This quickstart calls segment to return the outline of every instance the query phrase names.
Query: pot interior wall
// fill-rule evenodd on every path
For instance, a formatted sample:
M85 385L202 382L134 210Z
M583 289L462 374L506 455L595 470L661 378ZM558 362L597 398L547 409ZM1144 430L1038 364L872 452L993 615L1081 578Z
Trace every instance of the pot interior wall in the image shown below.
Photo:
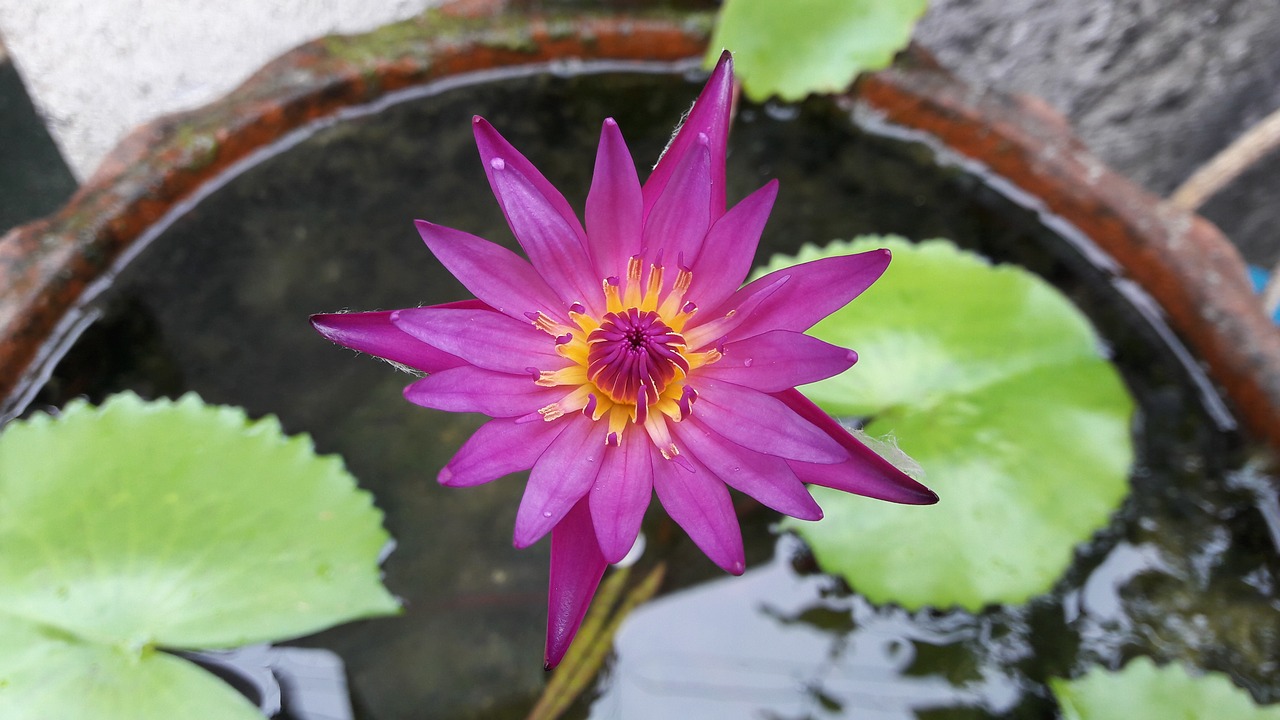
M91 310L101 313L62 361L32 407L57 406L80 394L96 400L128 388L150 397L196 391L208 401L245 406L252 415L277 414L289 432L310 432L321 452L340 453L383 510L398 546L386 563L386 584L406 601L403 617L349 625L299 642L334 649L345 660L361 718L521 717L546 680L540 666L546 580L547 543L516 552L509 541L522 483L513 478L465 491L438 487L434 475L481 419L412 407L399 394L412 377L330 345L311 330L306 317L320 311L409 307L468 297L419 241L411 221L420 217L515 246L482 174L470 131L472 114L484 115L581 209L589 182L601 120L615 116L640 164L653 162L700 82L677 74L581 72L512 77L413 98L321 128L244 171L174 220L119 276ZM1043 680L1142 653L1227 671L1262 699L1279 699L1274 546L1251 487L1266 482L1242 463L1238 437L1224 428L1204 380L1163 340L1166 331L1126 298L1124 286L1053 229L1055 223L1001 195L981 175L940 162L928 146L867 133L833 100L812 100L799 105L743 105L730 141L729 192L731 203L776 176L782 189L758 259L808 243L872 232L950 238L997 261L1022 263L1066 292L1096 324L1139 403L1133 493L1109 528L1078 550L1077 562L1053 592L1024 607L906 614L810 582L809 612L788 620L813 630L817 655L873 626L913 648L907 665L889 656L880 669L834 659L821 677L793 679L791 692L750 700L755 710L826 717L854 716L874 705L890 717L1042 716L1051 711ZM743 503L749 566L795 578L805 554L787 541L776 564L771 514ZM668 597L721 575L685 541L659 551L672 557ZM914 698L864 697L841 690L840 680L869 672L920 689ZM627 717L663 716L653 694L617 696L615 689L635 679L616 675L598 690ZM703 687L700 707L733 691L713 684ZM661 538L659 511L651 510L646 532ZM763 591L750 607L768 605L768 582ZM720 706L699 717L735 716Z

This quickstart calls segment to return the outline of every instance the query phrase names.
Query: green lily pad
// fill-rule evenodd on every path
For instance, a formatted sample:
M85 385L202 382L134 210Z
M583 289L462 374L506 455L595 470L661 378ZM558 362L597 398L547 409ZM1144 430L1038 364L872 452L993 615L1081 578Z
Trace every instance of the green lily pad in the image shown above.
M860 72L888 67L896 53L907 45L913 28L927 7L927 0L797 0L789 3L775 0L725 0L710 45L707 62L712 65L725 47L735 53L735 71L748 97L759 102L774 94L788 101L799 100L811 93L840 92L847 88Z
M859 352L859 361L849 372L802 389L811 399L838 417L871 418L865 429L872 437L889 436L923 468L927 482L942 500L930 508L898 506L819 488L812 489L827 517L818 523L788 522L810 544L821 567L844 578L874 602L896 602L910 608L957 605L974 611L990 603L1019 603L1047 590L1071 562L1074 546L1103 526L1126 494L1133 453L1129 427L1134 405L1115 369L1100 356L1098 338L1080 312L1046 282L1018 267L992 265L941 240L913 245L900 238L865 238L821 249L805 248L796 259L775 259L774 266L888 246L895 256L885 276L853 303L815 326L812 335Z
M398 604L382 585L377 561L389 541L378 511L336 457L317 457L308 436L285 437L274 417L251 423L240 409L206 406L193 394L176 401L145 402L133 395L120 395L98 408L74 402L56 419L46 415L10 424L0 435L0 616L7 625L26 625L26 632L4 630L0 649L0 708L30 708L33 714L0 713L7 718L88 717L160 717L172 694L140 692L175 682L194 700L217 699L225 714L197 712L202 717L237 717L238 696L209 689L221 683L185 661L154 650L223 648L300 636L349 620L397 612ZM72 699L54 684L78 676L95 678L94 712L47 712L45 702L91 702L89 695ZM43 672L31 659L48 661Z
M0 649L0 717L22 720L61 718L156 720L195 717L213 720L263 720L263 715L245 697L219 679L188 661L160 651L132 652L107 645L83 642L62 633L0 614L0 637L4 637L4 647Z
M1117 672L1096 669L1076 680L1051 679L1049 685L1061 708L1064 720L1197 720L1205 718L1230 718L1234 720L1280 720L1280 706L1258 706L1245 691L1234 685L1228 677L1220 673L1207 673L1193 678L1181 665L1156 666L1149 658L1142 657L1133 660Z

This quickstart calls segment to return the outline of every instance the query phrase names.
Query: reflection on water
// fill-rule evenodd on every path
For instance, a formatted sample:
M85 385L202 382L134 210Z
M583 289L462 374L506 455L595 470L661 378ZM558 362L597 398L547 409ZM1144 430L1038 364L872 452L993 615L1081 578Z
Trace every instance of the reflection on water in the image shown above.
M915 618L898 608L876 609L860 597L832 592L833 580L817 574L799 575L790 558L804 552L799 540L789 535L780 538L776 559L737 578L714 580L644 605L631 616L615 640L617 657L589 716L597 720L675 716L689 720L735 717L820 718L853 717L880 720L915 717L914 710L942 707L976 707L999 714L1014 706L1021 695L1014 680L993 668L981 668L979 676L954 684L944 675L911 672L919 657L918 645L944 646L973 640L981 630L972 615Z
M129 388L151 397L194 390L211 402L244 405L253 416L276 413L288 431L312 433L320 452L340 453L383 510L398 547L385 564L387 585L406 603L402 617L351 624L298 642L337 651L346 664L357 718L522 718L545 683L542 666L547 544L516 552L509 540L522 487L518 477L471 489L441 489L434 475L481 419L420 409L400 398L411 377L323 341L305 321L315 311L412 307L467 297L419 241L411 221L421 217L515 246L482 174L470 132L472 114L484 114L581 208L586 194L601 120L615 116L641 166L652 162L702 82L677 73L520 77L421 97L318 129L307 139L236 176L165 228L97 303L102 317L76 344L37 399L37 407ZM1022 263L1063 290L1098 326L1139 405L1133 494L1107 529L1077 551L1077 561L1053 591L1025 606L973 613L876 608L817 574L793 572L797 541L784 539L774 561L770 513L740 498L750 571L740 579L723 576L653 509L646 524L647 558L669 559L668 596L639 611L619 637L619 654L594 700L574 710L596 718L707 717L1043 717L1054 712L1043 681L1142 654L1227 671L1261 699L1280 700L1277 558L1263 496L1275 479L1244 466L1238 438L1217 427L1185 365L1145 314L1126 301L1124 283L1050 228L1061 224L1005 200L980 174L939 163L927 144L875 136L853 126L848 108L817 99L795 106L743 107L730 143L728 196L736 200L777 176L782 188L757 259L807 243L875 231L915 238L946 237L997 260Z

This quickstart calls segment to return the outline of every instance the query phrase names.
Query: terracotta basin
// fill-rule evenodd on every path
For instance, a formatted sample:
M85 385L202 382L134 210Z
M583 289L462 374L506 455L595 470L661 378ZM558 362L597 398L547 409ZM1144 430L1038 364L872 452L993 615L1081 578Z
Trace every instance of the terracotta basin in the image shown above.
M77 310L93 297L105 277L147 239L147 229L257 151L303 125L403 89L487 69L539 64L567 58L677 60L703 54L712 19L708 12L521 13L499 3L455 2L439 11L362 36L321 38L272 62L227 97L198 110L163 118L136 130L118 146L66 206L51 216L8 232L0 242L0 418L14 415L78 328ZM962 158L985 167L1010 191L1038 199L1045 209L1074 226L1085 243L1103 251L1159 304L1173 329L1206 365L1250 435L1280 448L1280 337L1253 300L1240 256L1216 228L1199 216L1179 211L1105 167L1083 147L1060 117L1034 99L973 91L913 50L892 69L864 77L841 101L876 115L902 131L923 133Z
M524 708L545 682L537 663L545 605L545 555L512 550L507 536L520 488L508 482L465 493L439 488L428 480L475 418L438 420L398 399L403 377L329 346L304 323L309 312L451 301L456 290L414 239L411 212L497 239L472 223L470 201L489 205L464 119L474 112L506 112L504 132L524 118L555 157L590 157L594 127L579 139L545 123L548 117L598 122L610 96L643 66L679 85L706 48L712 16L700 10L533 14L499 2L456 2L437 12L364 35L320 39L277 59L222 101L142 127L127 139L63 210L0 238L0 419L18 413L50 375L50 387L107 363L103 345L133 359L178 325L199 326L215 337L193 364L219 381L208 400L244 404L252 414L279 413L291 431L310 431L324 452L338 451L376 497L401 548L385 563L388 583L410 606L403 618L344 626L301 642L336 649L351 671L353 694L377 701L367 717L416 717L432 698L493 714L496 702ZM823 239L850 230L847 214L828 221L828 207L905 193L909 201L891 211L936 220L944 203L911 204L970 183L1066 242L1045 262L1029 233L1011 232L991 257L1022 263L1048 278L1062 265L1084 266L1154 334L1176 370L1204 363L1188 401L1147 403L1134 432L1147 469L1135 471L1133 499L1099 540L1080 546L1076 566L1036 612L1059 619L1085 586L1132 590L1124 600L1136 627L1170 615L1221 618L1224 630L1179 650L1204 667L1234 669L1247 686L1276 654L1268 633L1273 592L1258 588L1222 601L1219 585L1196 587L1179 579L1217 548L1224 526L1240 535L1230 567L1240 573L1275 556L1249 498L1221 488L1254 475L1221 471L1237 467L1235 433L1219 432L1238 418L1251 437L1277 448L1280 437L1280 338L1249 294L1243 261L1211 224L1166 206L1092 157L1058 116L1035 100L972 91L913 49L892 70L868 76L847 94L788 107L742 105L735 137L738 168L782 179L790 207L774 209L786 243ZM902 156L947 176L940 191L893 179L891 162L869 163L856 143L823 145L811 134L793 132L809 115L849 133L851 124L880 139L907 138ZM173 290L159 330L95 334L95 312L125 295L139 277L160 279ZM1060 621L1027 625L1019 607L966 617L943 612L904 619L890 606L876 617L902 620L903 637L938 618L1047 637ZM686 98L646 91L631 120L662 103L659 123L627 137L641 162L655 155ZM189 313L189 298L216 284L213 257L230 257L257 304L217 294L210 314ZM697 552L652 530L655 548L679 554L666 584L673 595L706 579ZM1155 543L1153 527L1167 530L1171 570L1129 584L1135 550ZM775 555L769 515L741 508L753 570ZM1067 640L1034 663L1056 671L1075 667L1079 629L1058 630ZM263 261L255 250L291 244L322 249L323 262ZM771 588L798 580L784 548L757 584ZM299 378L309 362L326 378L365 373L346 390ZM235 334L242 318L267 305L276 317L253 334ZM555 89L596 73L584 106ZM827 178L814 156L859 173L858 184ZM1118 364L1165 367L1117 342ZM153 259L172 249L194 273L169 273ZM979 633L973 647L939 642L939 652L984 656ZM304 401L291 417L274 401L297 387ZM361 207L316 220L311 210L336 201ZM1165 654L1166 643L1113 631L1152 653ZM959 203L948 211L969 222L987 206ZM459 139L428 118L463 119ZM808 175L830 192L807 195L795 189ZM461 93L482 86L494 103L479 106ZM410 276L408 296L376 296L369 290L402 289L401 276ZM352 157L368 163L384 185L372 186ZM383 203L387 186L413 188L405 197ZM820 232L794 231L812 216L824 218ZM1101 336L1113 342L1130 326L1118 321ZM1259 699L1274 700L1276 689L1254 682ZM364 255L399 266L392 278ZM525 105L510 102L512 84L521 84ZM1048 707L1033 687L1025 707ZM610 62L627 70L611 77L598 70ZM352 242L355 237L386 238L395 245ZM64 383L61 397L90 392ZM1223 662L1220 649L1246 646ZM531 112L528 98L555 111ZM893 230L868 220L862 230ZM1088 296L1075 298L1091 318ZM1180 414L1199 399L1205 409Z

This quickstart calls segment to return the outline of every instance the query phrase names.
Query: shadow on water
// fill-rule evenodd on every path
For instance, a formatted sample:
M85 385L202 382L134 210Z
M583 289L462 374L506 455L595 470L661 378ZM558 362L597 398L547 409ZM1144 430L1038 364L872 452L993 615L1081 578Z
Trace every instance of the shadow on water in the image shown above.
M132 388L147 397L196 391L208 401L245 406L252 415L278 414L288 432L309 432L322 453L340 453L383 510L398 547L386 562L386 584L406 602L402 617L350 624L294 644L333 649L345 661L358 717L372 719L522 717L545 682L540 664L545 605L547 544L516 552L509 542L522 485L515 477L465 491L440 488L433 476L481 419L424 410L401 400L409 376L329 344L310 329L307 316L322 311L411 307L467 297L418 239L411 220L421 217L514 246L480 167L470 132L472 114L484 115L581 209L588 187L600 122L615 116L641 165L651 163L696 93L701 78L639 72L523 75L412 99L326 126L242 172L173 221L96 302L101 316L71 349L34 403L35 408ZM813 242L871 232L950 238L997 261L1022 263L1064 291L1095 322L1138 402L1133 493L1107 529L1078 549L1076 562L1052 592L1022 607L994 607L978 614L876 607L814 571L800 541L770 534L771 514L743 501L749 570L740 580L723 576L653 510L646 525L652 552L674 557L664 596L638 611L623 629L615 656L595 692L573 712L595 718L898 718L1041 717L1054 712L1043 681L1143 654L1229 672L1260 700L1280 700L1276 547L1266 520L1269 479L1246 467L1238 437L1221 427L1195 373L1162 338L1167 331L1127 298L1125 286L1033 211L996 192L981 174L941 162L929 146L861 130L834 101L812 100L797 106L744 106L730 139L729 190L731 202L777 176L782 190L757 260Z

